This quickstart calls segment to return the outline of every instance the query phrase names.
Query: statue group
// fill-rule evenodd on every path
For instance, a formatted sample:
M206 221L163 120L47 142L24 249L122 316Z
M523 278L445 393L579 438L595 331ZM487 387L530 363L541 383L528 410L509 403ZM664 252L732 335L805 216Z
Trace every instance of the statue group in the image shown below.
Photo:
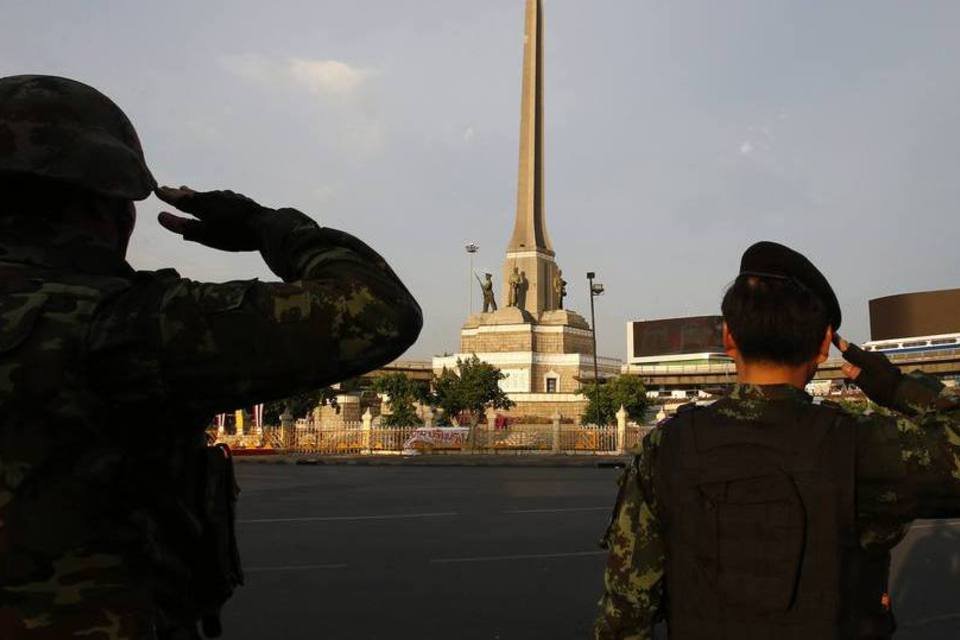
M525 306L526 293L529 286L529 282L526 277L525 272L519 271L518 267L514 267L509 280L509 285L508 306L523 309Z
M529 282L524 271L520 271L518 267L514 267L508 282L507 306L522 309L526 308L526 297L529 286ZM483 280L475 273L481 289L483 308L482 313L494 312L498 310L491 273L485 273ZM562 271L558 270L553 278L552 285L556 309L564 309L564 300L567 294L567 282L562 276Z

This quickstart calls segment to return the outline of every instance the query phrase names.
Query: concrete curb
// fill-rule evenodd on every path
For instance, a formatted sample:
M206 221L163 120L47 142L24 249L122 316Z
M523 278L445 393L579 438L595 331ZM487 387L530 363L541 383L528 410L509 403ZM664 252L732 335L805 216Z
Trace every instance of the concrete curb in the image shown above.
M537 456L457 455L385 456L351 456L347 457L288 455L234 457L235 462L239 464L279 464L309 466L395 466L418 467L516 467L549 468L622 468L629 462L630 456Z

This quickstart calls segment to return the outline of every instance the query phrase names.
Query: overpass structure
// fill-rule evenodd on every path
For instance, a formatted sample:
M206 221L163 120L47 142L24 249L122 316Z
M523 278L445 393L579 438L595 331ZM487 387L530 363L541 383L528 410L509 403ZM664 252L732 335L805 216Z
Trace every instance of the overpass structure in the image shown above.
M669 389L714 389L734 384L736 377L736 366L731 362L672 366L668 365L625 365L622 370L623 374L637 376L641 378L648 390ZM936 352L901 354L894 355L889 358L904 371L909 372L917 370L943 378L960 377L960 349ZM839 359L833 359L822 364L814 378L814 382L841 382L845 377L841 369L843 361Z
M427 382L432 382L433 373L432 362L428 361L402 360L398 360L388 364L381 368L370 372L360 377L364 379L374 379L390 373L402 373L412 380Z

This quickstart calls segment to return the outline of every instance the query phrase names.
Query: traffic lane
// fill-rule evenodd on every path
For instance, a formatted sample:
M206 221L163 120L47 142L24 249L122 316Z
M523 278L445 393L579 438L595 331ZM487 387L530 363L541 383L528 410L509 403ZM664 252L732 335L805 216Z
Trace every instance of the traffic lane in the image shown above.
M597 551L596 544L608 520L613 501L615 470L577 469L576 478L570 479L569 469L444 469L434 478L435 469L341 468L341 472L322 468L313 473L296 471L302 482L241 499L238 527L241 549L247 566L293 566L305 559L305 564L342 564L345 558L415 557L425 561L453 558ZM337 495L332 497L327 486L337 486ZM449 490L432 491L432 487L445 487ZM556 487L563 488L558 497Z
M418 562L451 562L469 559L566 554L602 555L596 545L607 523L612 506L615 474L609 470L589 469L574 482L598 485L589 491L563 490L559 497L551 486L571 483L568 470L541 470L517 469L517 474L488 469L470 469L444 474L438 485L457 490L439 492L425 504L419 497L434 485L422 483L434 470L415 469L416 473L363 474L363 469L350 469L347 474L361 479L352 491L345 491L331 504L327 490L311 487L295 501L292 496L278 506L271 496L261 495L241 509L238 526L241 549L247 567L287 567L368 563L380 565L402 558ZM370 483L383 488L387 496L367 492ZM479 477L483 481L455 484Z
M495 514L483 513L443 515L427 515L418 518L345 520L296 522L241 523L238 527L239 543L246 567L285 566L293 568L300 564L347 564L352 567L393 566L402 560L403 564L420 563L436 564L513 556L532 556L567 554L601 554L598 543L609 518L601 510L528 514Z
M365 567L292 572L270 572L250 574L247 586L241 589L225 610L227 638L415 638L516 639L548 637L561 639L587 637L594 617L603 565L602 556L541 560L523 560L461 564Z
M513 509L612 505L619 471L614 469L574 468L495 468L473 467L449 468L399 467L318 467L242 464L237 466L238 482L242 490L237 510L241 519L296 517L306 514L363 515L437 511L435 505L444 505L441 511L455 510L464 505L496 510L500 504L509 504Z
M594 546L605 525L614 496L616 471L583 469L571 478L570 469L399 469L347 469L296 471L297 482L278 483L275 478L286 474L259 471L239 480L254 488L242 510L239 538L248 572L248 585L240 590L225 612L230 637L341 637L345 638L414 637L420 638L451 637L478 638L586 637L601 588L604 553ZM423 506L415 494L440 486L430 505L459 510L448 516L412 511ZM277 512L277 496L297 497ZM336 486L341 493L333 502L324 487ZM344 501L355 508L344 516ZM386 499L372 488L386 488ZM325 506L337 510L319 516ZM252 612L272 612L266 619ZM371 513L385 506L388 513Z

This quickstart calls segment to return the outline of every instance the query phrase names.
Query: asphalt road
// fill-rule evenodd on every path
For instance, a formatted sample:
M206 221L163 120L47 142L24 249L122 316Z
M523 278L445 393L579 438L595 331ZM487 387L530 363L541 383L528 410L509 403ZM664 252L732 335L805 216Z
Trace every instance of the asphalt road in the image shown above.
M248 581L224 609L226 639L437 639L588 638L601 588L604 554L597 547L614 499L618 470L587 468L457 467L369 467L239 464L238 477L241 487L238 533ZM901 630L897 640L960 639L960 523L919 523L896 550L892 589Z

